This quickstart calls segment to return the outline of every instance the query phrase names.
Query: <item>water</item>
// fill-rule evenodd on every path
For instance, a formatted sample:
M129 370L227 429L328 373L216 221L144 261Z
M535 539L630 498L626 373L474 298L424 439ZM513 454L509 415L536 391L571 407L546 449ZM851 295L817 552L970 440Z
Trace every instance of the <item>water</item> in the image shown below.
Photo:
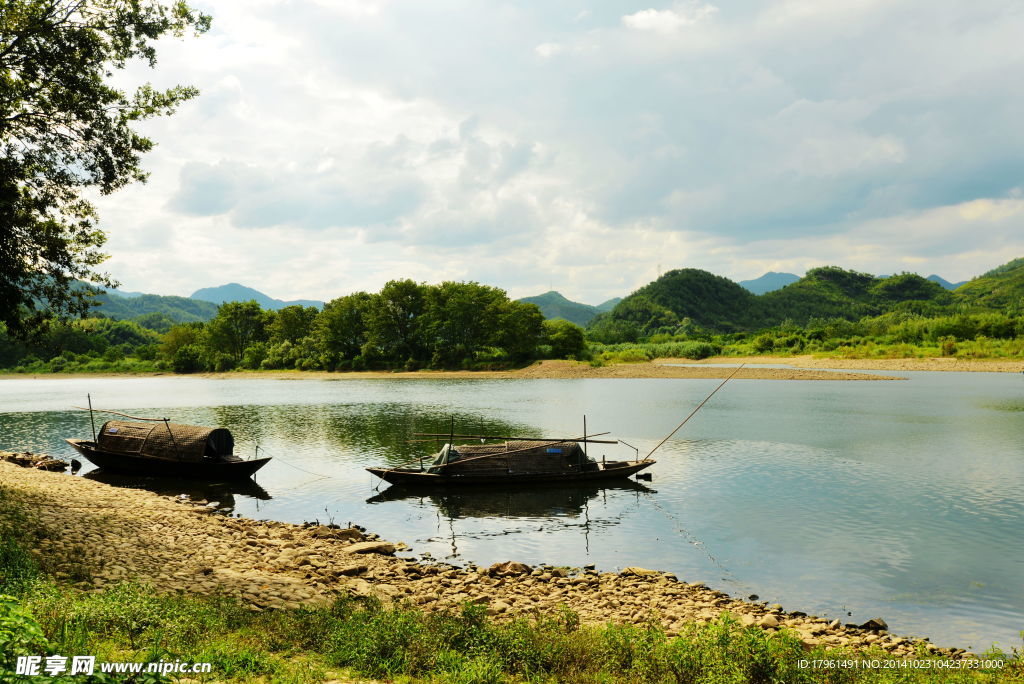
M897 633L931 636L936 643L976 649L1019 646L1024 617L1024 546L1019 543L1024 515L1024 379L1021 375L907 372L907 380L887 382L732 380L658 455L651 483L449 493L411 492L382 485L362 469L374 465L396 465L432 451L435 445L410 442L412 432L448 432L452 415L460 431L560 437L581 435L584 414L593 433L607 431L645 453L721 381L717 380L344 380L208 379L185 377L0 380L0 448L25 449L70 458L74 453L62 438L90 436L88 413L71 410L91 392L94 405L135 414L231 428L242 456L259 449L276 458L257 474L258 485L206 487L176 480L140 483L169 494L187 492L253 518L362 524L382 536L455 563L487 564L507 560L575 566L591 563L606 571L633 565L666 570L738 596L753 594L784 607L857 623L881 615ZM592 457L633 458L628 446L590 446ZM123 487L140 482L87 473Z

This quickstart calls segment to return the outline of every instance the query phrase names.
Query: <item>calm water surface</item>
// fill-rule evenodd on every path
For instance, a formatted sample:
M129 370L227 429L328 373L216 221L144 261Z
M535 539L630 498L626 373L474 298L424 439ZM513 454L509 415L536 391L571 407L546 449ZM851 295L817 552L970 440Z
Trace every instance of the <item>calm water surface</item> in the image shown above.
M452 415L460 431L566 437L581 434L584 414L593 433L606 431L646 453L721 381L717 380L308 380L157 378L0 380L0 448L33 450L69 458L74 454L62 438L90 436L88 414L69 409L91 393L94 405L128 413L229 427L243 456L259 449L276 458L257 474L258 485L201 488L181 481L141 483L167 493L191 493L253 518L362 524L384 537L456 563L488 564L509 559L576 566L592 562L605 571L635 565L666 570L739 596L755 595L789 609L858 622L881 615L897 633L931 636L937 643L976 649L1019 646L1024 613L1024 375L908 372L904 382L732 380L658 455L651 483L447 494L414 492L383 486L362 469L372 465L396 465L434 450L434 444L410 443L411 432L446 432ZM624 446L591 446L591 455L630 459L634 450ZM140 484L84 472L119 485Z

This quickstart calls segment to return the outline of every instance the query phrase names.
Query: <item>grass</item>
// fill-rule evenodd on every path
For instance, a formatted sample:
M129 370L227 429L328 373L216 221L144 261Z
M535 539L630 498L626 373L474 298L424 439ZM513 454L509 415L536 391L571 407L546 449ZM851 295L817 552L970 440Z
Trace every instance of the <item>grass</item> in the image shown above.
M801 661L888 658L884 651L805 650L796 637L743 626L727 617L713 624L689 626L672 639L659 624L584 626L569 610L499 623L488 617L484 606L468 603L456 611L428 613L408 606L384 604L369 598L341 598L330 604L287 610L255 612L229 598L159 594L142 584L124 583L93 594L58 584L41 568L25 546L47 531L37 529L7 496L0 499L0 596L0 657L0 681L9 681L15 655L94 654L99 662L187 661L212 663L211 680L316 683L347 673L389 681L482 684L505 682L576 682L583 684L698 682L716 683L741 682L987 682L1024 680L1024 667L1015 652L1002 670L982 671L934 669L888 670L800 668ZM932 663L943 662L922 653L922 659Z

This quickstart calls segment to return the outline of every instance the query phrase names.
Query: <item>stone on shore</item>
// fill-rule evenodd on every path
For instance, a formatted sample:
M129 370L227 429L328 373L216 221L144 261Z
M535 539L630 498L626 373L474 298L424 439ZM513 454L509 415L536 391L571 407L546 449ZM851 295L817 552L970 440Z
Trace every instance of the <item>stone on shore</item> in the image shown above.
M352 544L344 549L346 553L355 554L379 554L391 556L395 553L395 545L387 542L379 541L371 541L367 542L360 542Z
M503 577L526 575L532 573L532 568L524 563L513 561L509 561L504 563L496 563L489 567L487 573L492 576Z
M877 617L869 620L859 626L862 629L870 631L888 631L888 626L884 619Z

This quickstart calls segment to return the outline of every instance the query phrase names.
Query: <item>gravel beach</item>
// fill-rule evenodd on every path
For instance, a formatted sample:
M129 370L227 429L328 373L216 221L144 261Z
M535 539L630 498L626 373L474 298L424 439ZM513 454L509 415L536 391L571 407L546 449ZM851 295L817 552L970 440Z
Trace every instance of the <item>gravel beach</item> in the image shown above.
M619 573L542 566L533 568L512 561L487 568L460 568L426 559L402 558L393 555L405 545L379 539L354 527L300 525L236 518L215 512L213 505L126 488L118 488L80 477L21 466L2 460L7 452L0 452L0 495L9 496L34 523L47 531L32 551L57 579L86 591L98 591L111 584L129 580L151 584L157 591L232 595L255 610L269 610L328 600L339 594L373 595L387 601L402 601L429 610L453 608L468 600L483 603L497 619L549 612L564 604L588 623L658 621L672 634L689 621L713 622L727 612L744 624L768 630L792 629L805 645L880 647L898 657L913 656L920 646L939 656L974 657L957 648L938 648L925 640L890 634L884 622L854 626L787 611L780 606L731 597L702 584L651 569L625 568Z

